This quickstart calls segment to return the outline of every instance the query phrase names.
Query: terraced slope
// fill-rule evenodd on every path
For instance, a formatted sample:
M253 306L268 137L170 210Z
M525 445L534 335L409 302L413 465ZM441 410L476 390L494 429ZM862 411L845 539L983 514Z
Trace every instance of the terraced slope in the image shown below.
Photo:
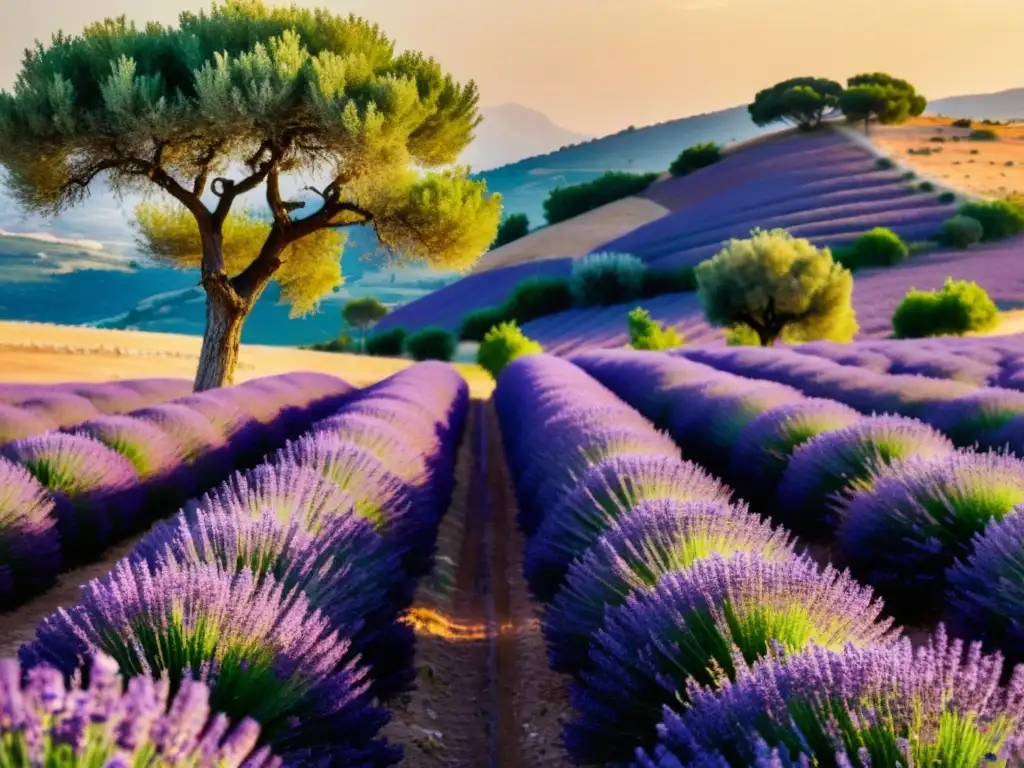
M592 248L590 252L612 250L633 253L655 268L671 268L694 264L714 254L726 239L745 236L754 228L783 227L822 246L848 243L869 228L888 226L910 241L927 238L953 213L954 205L940 203L936 195L920 193L896 171L880 169L874 154L832 131L811 135L791 135L755 142L727 155L720 163L686 177L655 182L644 194L646 198L674 212ZM495 269L472 275L395 311L379 327L403 327L411 331L431 324L455 331L462 316L472 310L499 303L516 282L531 275L568 275L572 259L562 258ZM585 325L584 316L574 313L563 321ZM685 298L678 302L683 313L694 304ZM869 333L877 333L879 324L871 320ZM908 284L901 278L898 294L902 295ZM549 317L541 327L562 322ZM881 304L887 304L889 291L883 291Z

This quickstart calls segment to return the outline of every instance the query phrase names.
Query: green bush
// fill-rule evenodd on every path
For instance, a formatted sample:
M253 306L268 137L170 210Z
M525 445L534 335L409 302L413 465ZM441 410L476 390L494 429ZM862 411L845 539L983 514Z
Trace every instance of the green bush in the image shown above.
M988 129L975 129L968 135L967 139L971 141L993 141L998 140L998 135L994 130Z
M521 325L540 317L572 309L573 298L568 281L562 278L548 277L532 277L519 282L502 306L505 318Z
M457 346L455 337L443 329L435 327L428 327L408 337L405 341L405 348L416 361L433 360L450 361L454 355Z
M505 218L499 225L495 239L489 248L494 249L524 237L529 231L529 221L527 215L522 213L516 213Z
M587 255L575 260L569 282L574 302L577 307L608 306L634 300L640 296L645 268L641 260L629 254L602 252Z
M496 380L505 367L514 360L523 356L543 353L543 347L537 342L525 336L513 320L501 324L489 330L482 341L477 353L476 361L482 367Z
M907 181L913 181L916 177L916 173L912 171L907 171L901 176L902 180Z
M493 327L510 319L506 314L506 309L503 305L495 307L487 307L469 312L463 318L460 324L459 335L460 340L480 342L488 331Z
M929 181L924 181L919 184L917 188L919 191L928 193L933 192L935 188L933 183Z
M366 353L372 356L393 357L398 357L402 355L406 332L403 328L397 327L392 329L375 333L368 336L366 340Z
M965 118L959 118L961 119L954 120L951 124L952 127L963 128L971 128L973 124L971 119Z
M625 172L611 171L591 181L552 190L543 204L546 219L549 224L561 222L620 199L640 193L658 177L657 173L634 174Z
M646 269L643 274L640 294L641 298L651 298L667 294L692 292L697 290L695 271L694 267L683 267L675 270Z
M929 142L938 143L943 143L947 140L942 136L933 136L928 139Z
M673 349L682 345L684 341L674 327L667 328L652 319L649 312L637 306L627 317L627 322L630 339L630 346L637 350L660 350Z
M760 341L756 332L751 328L744 324L738 324L726 329L725 333L726 339L727 346L760 346Z
M311 345L309 349L317 351L333 352L338 353L353 353L358 351L358 346L349 334L342 334L336 339Z
M957 215L943 222L942 243L960 248L967 248L981 241L984 234L984 228L978 220L968 216Z
M891 169L895 167L895 163L890 159L885 157L876 159L876 167L883 170L887 170Z
M835 257L842 265L852 270L865 268L893 266L902 262L909 256L909 248L897 234L886 228L875 228L862 235L847 249L842 249Z
M962 335L969 332L981 332L993 329L998 323L998 309L986 292L973 281L955 281L948 277L941 291L918 291L912 288L895 311L892 320L893 331L896 338L919 338L948 335Z
M714 142L704 142L692 146L682 151L672 162L669 167L669 171L672 176L679 177L684 176L701 168L709 166L721 160L721 147Z
M973 218L980 222L983 228L983 241L990 242L1013 236L1024 232L1024 206L1019 201L1011 199L1005 199L988 202L972 202L964 204L958 211L960 215Z
M956 194L950 191L945 191L938 196L939 202L947 204L956 201Z

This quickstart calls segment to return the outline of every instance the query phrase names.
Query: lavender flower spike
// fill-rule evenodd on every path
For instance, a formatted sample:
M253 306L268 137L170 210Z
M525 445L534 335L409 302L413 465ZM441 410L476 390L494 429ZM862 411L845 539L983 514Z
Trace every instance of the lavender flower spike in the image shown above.
M57 531L53 500L44 487L25 469L0 458L0 608L7 607L36 593L55 582L61 563L60 538Z
M92 661L89 687L65 689L63 676L53 667L42 666L29 670L22 686L22 671L15 659L0 659L0 765L48 766L61 765L149 766L198 765L222 768L277 768L283 761L265 749L254 751L261 731L254 720L244 717L232 730L225 715L210 716L209 689L199 681L185 680L175 697L169 701L167 682L135 677L123 691L115 659L98 653Z

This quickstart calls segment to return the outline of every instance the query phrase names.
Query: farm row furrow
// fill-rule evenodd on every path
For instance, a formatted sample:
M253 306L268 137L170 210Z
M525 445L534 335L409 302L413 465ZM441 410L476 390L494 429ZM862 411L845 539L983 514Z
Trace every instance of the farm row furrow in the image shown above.
M87 421L65 432L53 431L18 439L0 447L0 609L8 609L52 587L62 571L96 562L109 547L138 534L152 523L174 512L188 499L217 484L235 470L246 469L334 409L354 391L349 384L328 375L294 374L251 381L238 386L138 409L124 415L109 415Z
M47 385L29 384L0 384L0 445L20 438L32 436L53 430L69 428L104 415L117 415L187 396L192 390L191 382L183 379L140 379L104 383L84 384L67 383Z
M731 375L682 358L657 355L595 355L576 358L576 363L666 429L687 454L729 479L756 507L814 544L831 547L833 560L882 594L890 611L907 624L930 625L944 618L959 636L984 642L1016 661L1024 659L1024 634L1019 628L1024 606L1013 580L994 577L1014 570L1021 550L1007 545L1022 538L1017 505L1024 503L1024 461L1015 456L956 449L951 441L927 424L907 417L865 416L833 400L808 397L788 386Z
M570 362L538 354L513 362L500 377L495 395L520 506L520 523L528 538L524 571L533 593L549 604L543 624L553 666L571 675L575 718L565 727L565 743L574 761L583 764L655 766L781 766L814 764L903 765L943 748L943 764L974 764L988 753L1017 758L1024 720L1019 673L1009 688L999 688L1002 659L970 654L940 631L917 651L885 620L881 603L849 576L796 554L793 540L732 498L732 490L696 464L680 459L678 446L620 398ZM669 397L662 391L651 393L637 364L632 388L653 408ZM947 730L956 723L970 723L971 737L958 740ZM689 410L685 396L676 403L681 411Z
M417 579L432 567L438 527L453 491L453 466L468 407L468 387L451 367L424 362L360 392L253 470L238 474L151 530L107 575L84 586L78 603L49 615L19 652L23 670L52 668L67 677L106 653L129 679L163 679L173 692L195 678L208 687L210 707L234 721L249 717L261 729L260 742L289 763L372 766L393 765L402 753L379 734L390 716L382 704L409 690L414 680L412 627L401 617L411 602Z

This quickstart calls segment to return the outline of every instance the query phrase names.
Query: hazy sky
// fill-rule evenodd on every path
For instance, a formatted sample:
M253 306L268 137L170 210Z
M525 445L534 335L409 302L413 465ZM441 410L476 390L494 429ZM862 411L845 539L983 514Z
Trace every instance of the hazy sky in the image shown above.
M756 90L789 76L812 74L840 79L859 72L884 70L909 80L930 98L1024 86L1020 54L1024 31L1024 0L311 0L299 4L326 6L339 12L355 12L381 24L402 48L417 48L440 59L458 77L479 82L484 106L514 101L539 110L566 128L596 135L747 102ZM77 33L90 20L124 13L139 20L172 21L180 10L208 7L204 0L0 0L0 88L10 88L25 47L59 29Z

